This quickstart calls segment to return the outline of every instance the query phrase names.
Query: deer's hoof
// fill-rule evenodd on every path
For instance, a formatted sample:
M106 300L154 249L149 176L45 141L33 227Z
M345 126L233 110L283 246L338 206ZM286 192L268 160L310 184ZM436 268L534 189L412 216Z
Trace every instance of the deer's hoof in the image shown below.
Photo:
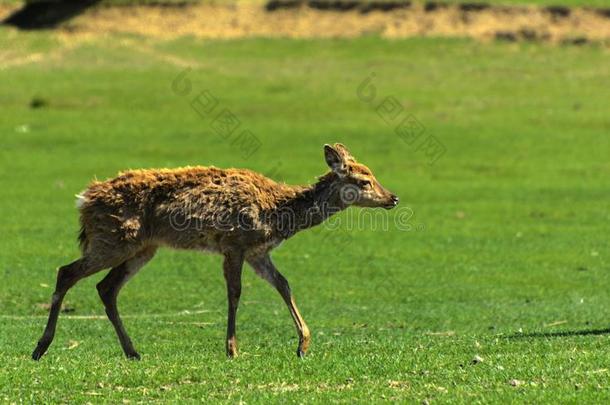
M36 348L32 354L32 356L31 356L33 360L37 361L42 357L43 353L39 348Z
M36 348L33 352L31 356L33 360L37 361L43 356L47 349L49 345L43 342L44 343L38 343L38 344Z
M126 353L126 357L130 360L138 361L141 360L141 356L137 352L133 351L135 352Z
M297 356L300 358L304 358L308 350L310 342L309 334L308 331L306 336L300 339L297 351Z
M237 342L235 338L232 338L227 340L226 345L226 353L228 358L234 358L238 357L238 353Z

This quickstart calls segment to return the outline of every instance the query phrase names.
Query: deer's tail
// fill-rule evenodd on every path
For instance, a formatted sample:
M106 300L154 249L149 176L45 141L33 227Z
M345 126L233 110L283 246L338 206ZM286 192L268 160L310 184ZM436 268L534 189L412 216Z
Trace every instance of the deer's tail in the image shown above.
M80 245L81 252L85 252L88 246L89 242L84 222L82 209L86 201L86 199L83 193L75 195L77 199L75 204L81 213L80 218L80 229L78 237L79 247Z

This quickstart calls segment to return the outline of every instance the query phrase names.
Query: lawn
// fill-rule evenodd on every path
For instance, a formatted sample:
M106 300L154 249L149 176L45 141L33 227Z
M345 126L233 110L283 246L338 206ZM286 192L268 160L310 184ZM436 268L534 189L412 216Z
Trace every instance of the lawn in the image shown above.
M610 110L609 99L610 61L607 49L590 45L580 47L478 42L454 39L267 40L207 41L188 38L163 43L131 36L57 39L45 33L18 34L4 29L0 31L0 135L1 238L0 263L0 402L216 401L230 403L384 402L604 402L609 400L610 286L608 191L610 187ZM343 141L413 213L410 230L365 226L350 231L348 221L358 210L341 213L339 228L320 227L293 237L273 253L277 265L289 281L314 338L309 356L301 361L294 354L297 341L290 318L278 294L246 269L238 322L241 356L231 361L224 357L226 296L219 257L190 252L163 251L123 289L119 304L128 330L142 356L141 362L126 361L94 287L104 273L85 279L69 292L54 343L40 363L29 358L43 327L57 267L78 257L76 240L78 222L73 197L93 178L103 179L128 168L204 165L248 167L289 183L309 183L325 171L322 144ZM207 89L260 140L260 147L248 157L237 145L213 132L210 119L199 116L189 105L193 97ZM447 150L433 164L423 151L403 141L374 109L390 95ZM372 73L377 96L371 105L359 99L357 89ZM176 76L189 67L190 95L179 95L171 89ZM401 211L389 211L391 222Z
M439 3L454 4L466 3L473 4L508 5L508 6L519 5L559 6L580 7L597 7L601 8L609 6L607 0L475 0L431 0L431 2ZM143 4L160 4L158 3L168 4L177 3L182 4L211 3L220 4L224 3L228 4L243 3L258 3L265 4L269 1L263 0L160 0L102 0L102 5L118 5L122 6L126 5ZM0 0L0 5L7 4L9 5L25 3L25 0ZM423 0L413 0L412 3L426 3L429 1ZM392 0L377 0L379 2L390 1ZM49 1L47 0L38 0L41 1Z

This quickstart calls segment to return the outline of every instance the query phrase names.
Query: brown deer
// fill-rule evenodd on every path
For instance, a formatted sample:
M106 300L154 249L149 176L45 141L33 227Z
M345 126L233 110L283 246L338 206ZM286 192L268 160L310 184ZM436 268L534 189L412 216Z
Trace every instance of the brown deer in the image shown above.
M158 247L165 246L181 249L207 250L224 255L223 267L228 297L227 356L237 356L236 314L241 292L241 274L244 261L248 262L257 274L274 286L287 304L299 335L298 356L306 355L310 341L310 332L296 305L287 281L273 264L269 254L272 249L297 232L321 223L331 215L350 206L391 208L397 205L398 197L383 188L366 165L358 164L344 145L324 145L325 160L331 170L311 186L294 186L278 183L249 170L208 167L129 171L121 173L116 178L101 182L95 181L78 197L81 228L79 239L82 252L82 258L59 268L47 325L31 358L39 360L52 342L63 298L69 289L81 279L107 268L112 268L97 287L108 317L115 329L127 358L140 359L123 325L117 307L117 296L122 286L153 258Z

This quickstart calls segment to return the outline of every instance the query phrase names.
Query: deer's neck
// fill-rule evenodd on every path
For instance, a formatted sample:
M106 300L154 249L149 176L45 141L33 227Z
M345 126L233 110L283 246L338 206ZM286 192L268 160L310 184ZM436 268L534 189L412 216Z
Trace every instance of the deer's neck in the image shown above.
M318 182L312 185L299 188L295 196L282 204L278 211L276 226L282 237L287 238L302 230L318 225L334 214L346 208L346 204L342 202L339 189L336 185L336 175L331 172L321 177Z

